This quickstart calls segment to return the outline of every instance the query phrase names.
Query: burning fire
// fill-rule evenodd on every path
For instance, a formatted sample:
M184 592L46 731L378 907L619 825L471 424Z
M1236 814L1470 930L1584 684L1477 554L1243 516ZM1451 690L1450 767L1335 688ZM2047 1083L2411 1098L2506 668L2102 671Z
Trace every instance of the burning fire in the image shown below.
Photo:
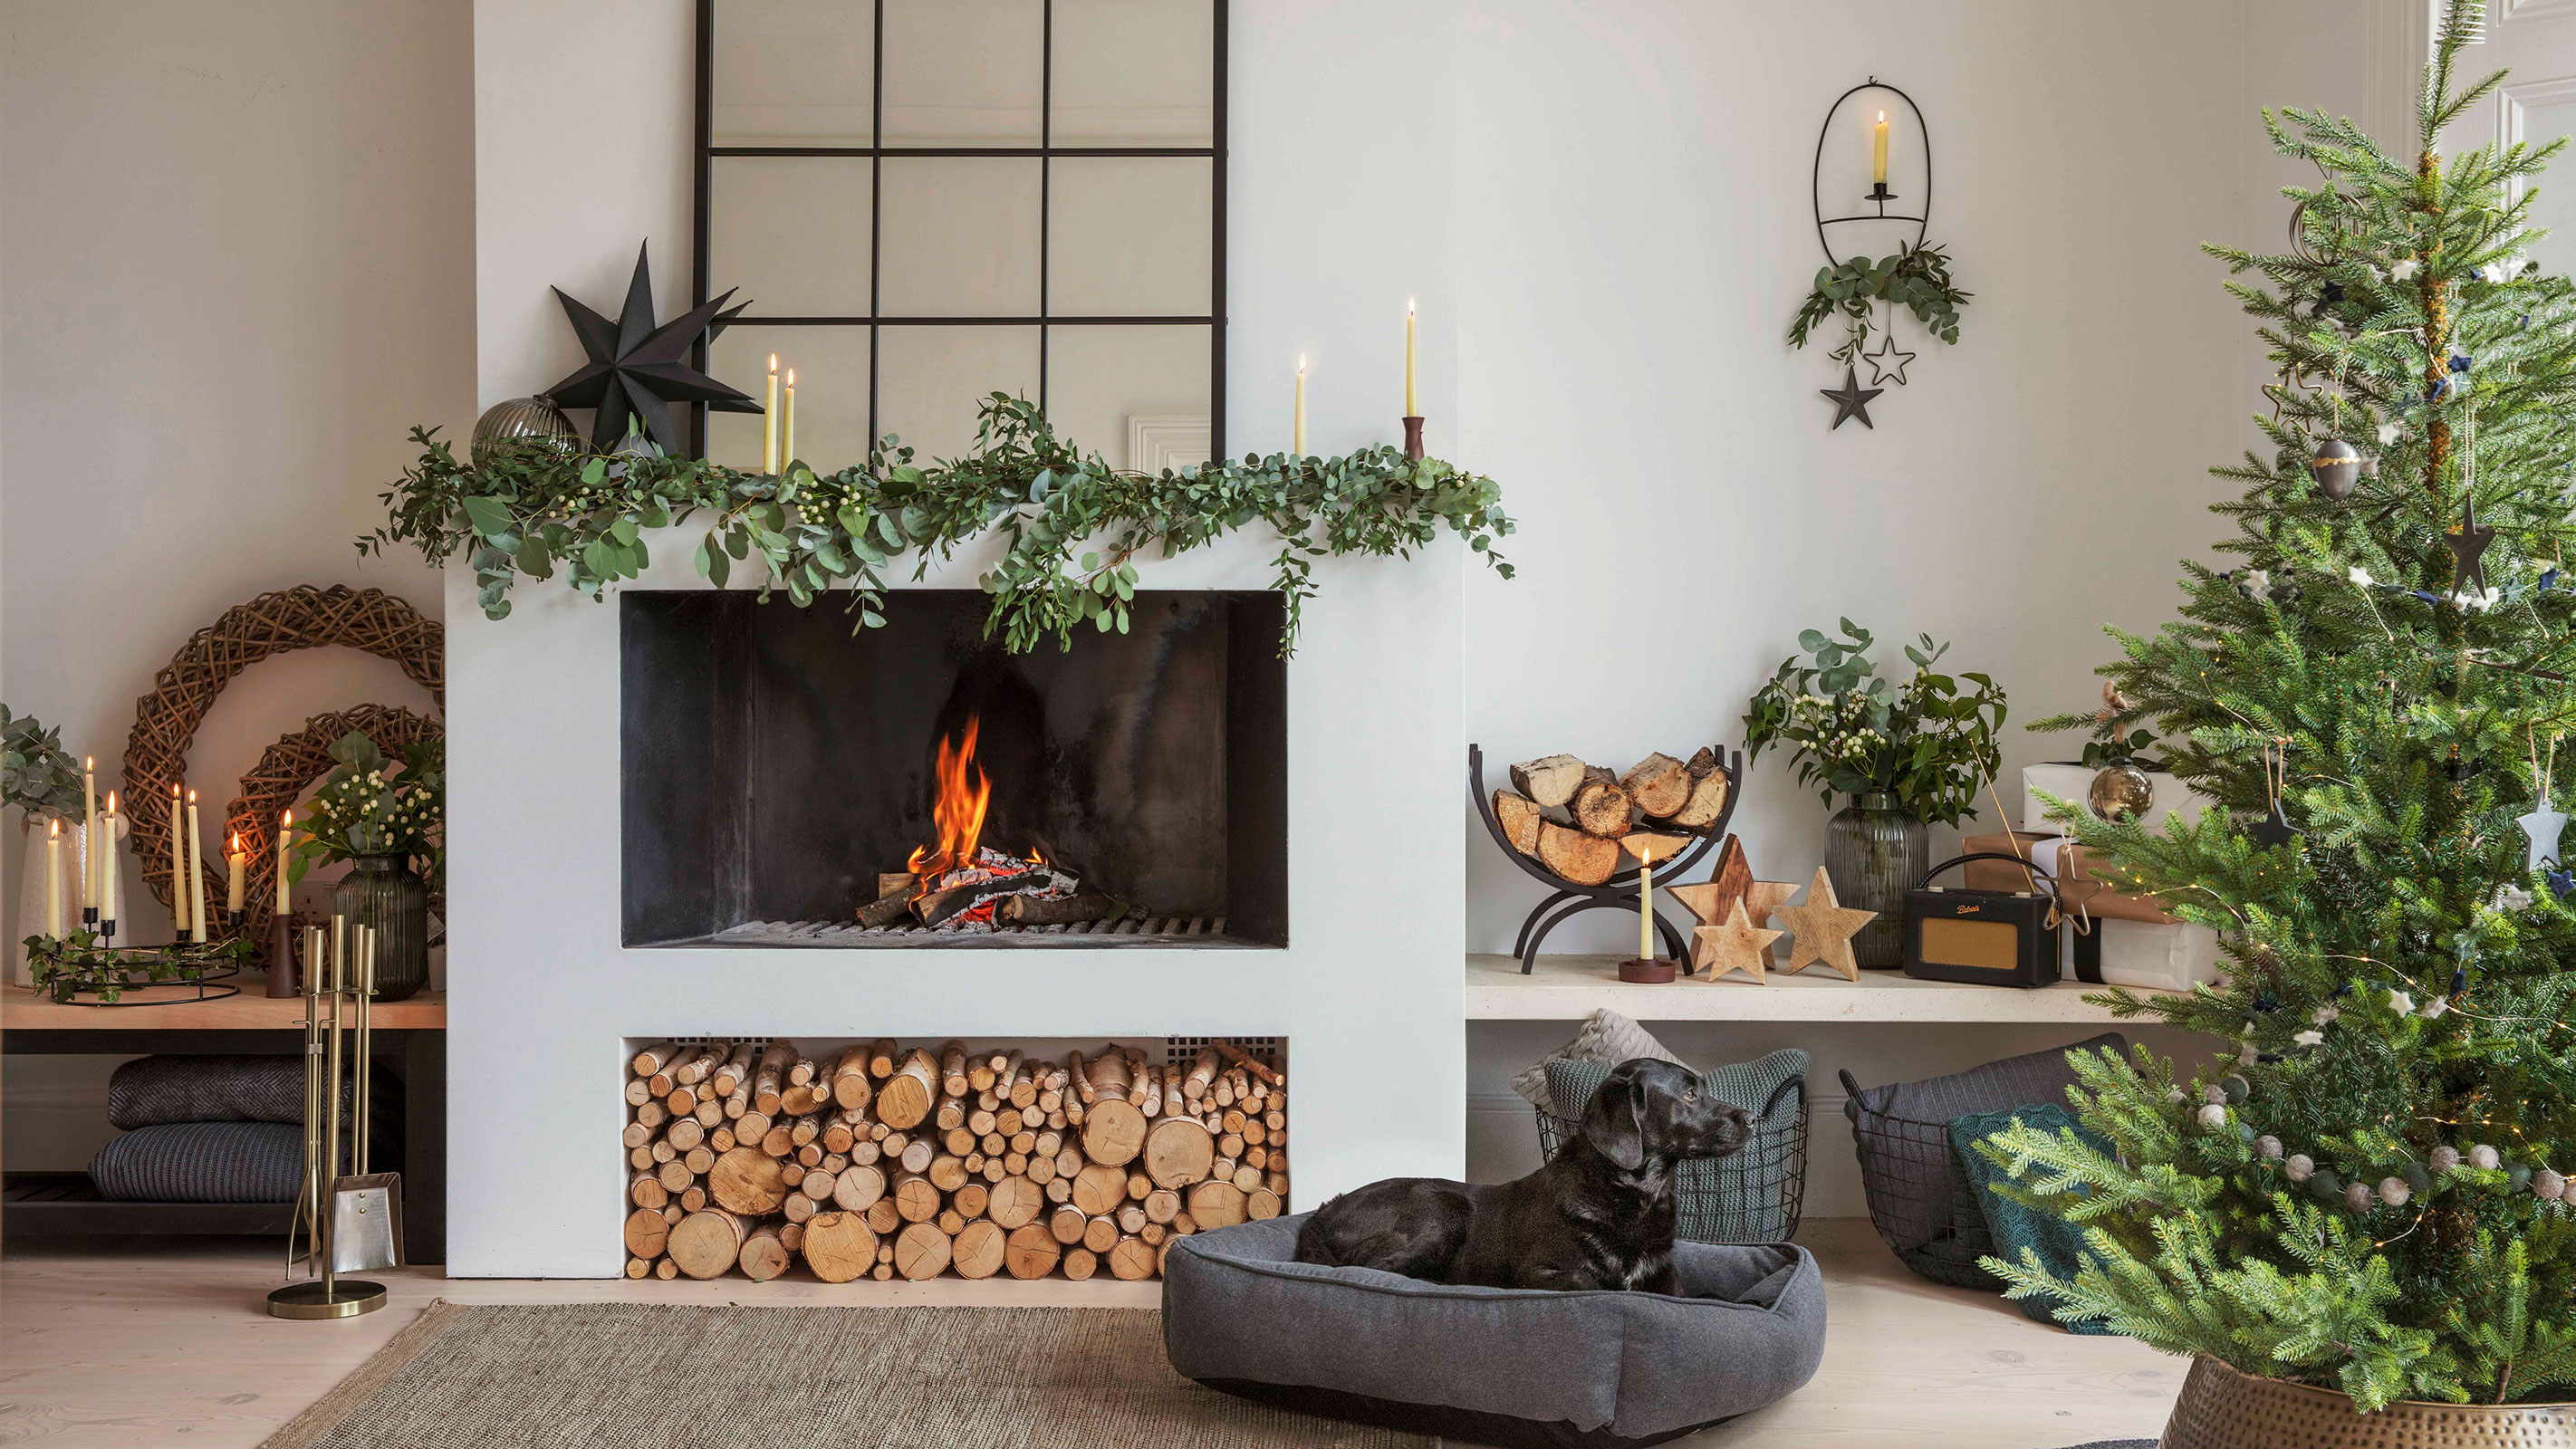
M977 860L977 845L991 795L989 780L974 760L980 717L970 715L959 737L942 737L937 746L935 762L936 794L932 816L939 835L936 844L915 847L906 867L927 886L952 869L972 866Z

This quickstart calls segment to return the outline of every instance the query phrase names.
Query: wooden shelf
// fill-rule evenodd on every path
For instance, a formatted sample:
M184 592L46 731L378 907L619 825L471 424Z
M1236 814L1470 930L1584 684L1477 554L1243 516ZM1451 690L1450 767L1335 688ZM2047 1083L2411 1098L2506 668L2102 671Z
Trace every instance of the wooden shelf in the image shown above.
M304 1020L303 998L266 998L264 977L247 973L236 982L243 988L239 995L203 1002L192 1000L193 988L159 987L127 991L125 1000L149 1003L160 997L180 997L165 1004L104 1007L50 1002L29 988L0 985L0 1028L12 1032L29 1030L132 1031L177 1030L301 1030ZM445 993L423 992L403 1001L375 1004L370 1011L370 1027L381 1030L442 1030L446 1025Z
M1663 986L1619 983L1614 956L1542 955L1531 975L1522 975L1514 956L1469 954L1465 966L1465 1015L1468 1020L1579 1021L1605 1006L1641 1021L1707 1020L1930 1023L1935 1022L2039 1022L2096 1023L2114 1020L2108 1010L2082 999L2095 988L2071 982L2031 990L1916 980L1895 972L1864 972L1856 984L1815 966L1795 977L1774 973L1761 985L1739 974L1721 981L1685 978Z

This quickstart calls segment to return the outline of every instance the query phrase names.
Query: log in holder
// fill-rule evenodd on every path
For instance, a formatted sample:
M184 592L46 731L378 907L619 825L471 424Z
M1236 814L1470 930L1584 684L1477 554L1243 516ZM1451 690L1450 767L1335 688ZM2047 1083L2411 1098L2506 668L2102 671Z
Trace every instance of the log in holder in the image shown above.
M1513 846L1492 811L1491 791L1485 782L1480 744L1469 745L1468 784L1475 809L1504 856L1552 891L1525 918L1514 947L1524 975L1532 973L1542 943L1557 926L1586 911L1603 909L1636 910L1639 867L1624 869L1597 886L1570 882ZM1725 838L1740 795L1743 762L1740 750L1722 753L1719 767L1728 779L1727 799L1719 817L1701 833L1699 841L1666 862L1658 875L1678 883ZM1661 900L1653 912L1659 939L1678 963L1689 961L1688 937L1664 918Z

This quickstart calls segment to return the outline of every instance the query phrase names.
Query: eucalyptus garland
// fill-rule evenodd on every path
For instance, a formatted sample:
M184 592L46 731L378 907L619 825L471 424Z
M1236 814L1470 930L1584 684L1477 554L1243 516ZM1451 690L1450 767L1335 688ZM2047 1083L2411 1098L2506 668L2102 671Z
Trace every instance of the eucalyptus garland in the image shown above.
M523 576L544 580L561 570L573 589L598 600L609 583L638 578L650 563L646 533L711 514L693 549L696 571L720 587L755 569L762 600L781 590L800 608L837 589L862 629L883 624L885 570L916 553L915 578L969 540L998 531L1008 545L980 584L993 599L985 630L1021 653L1051 635L1062 649L1078 626L1125 633L1141 552L1177 555L1259 522L1278 537L1273 584L1288 600L1282 654L1292 648L1317 557L1357 554L1408 557L1446 525L1506 579L1514 572L1494 546L1514 529L1492 480L1382 446L1331 459L1270 454L1148 474L1114 469L1056 436L1031 402L994 392L981 404L975 450L953 461L920 462L890 434L863 464L822 475L797 462L776 476L648 451L589 456L541 439L505 443L468 466L429 428L411 432L423 455L383 496L390 522L356 542L362 556L411 544L434 566L467 555L487 617L506 618L511 587Z

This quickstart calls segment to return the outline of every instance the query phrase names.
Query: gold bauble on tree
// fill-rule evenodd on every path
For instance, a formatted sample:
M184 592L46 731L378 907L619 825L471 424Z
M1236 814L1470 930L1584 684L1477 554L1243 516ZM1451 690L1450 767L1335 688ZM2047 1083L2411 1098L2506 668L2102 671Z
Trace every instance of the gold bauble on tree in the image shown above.
M2104 819L2117 819L2123 816L2143 817L2152 804L2153 786L2146 773L2132 762L2122 761L2106 766L2093 778L2088 791L2088 800L2093 813Z

